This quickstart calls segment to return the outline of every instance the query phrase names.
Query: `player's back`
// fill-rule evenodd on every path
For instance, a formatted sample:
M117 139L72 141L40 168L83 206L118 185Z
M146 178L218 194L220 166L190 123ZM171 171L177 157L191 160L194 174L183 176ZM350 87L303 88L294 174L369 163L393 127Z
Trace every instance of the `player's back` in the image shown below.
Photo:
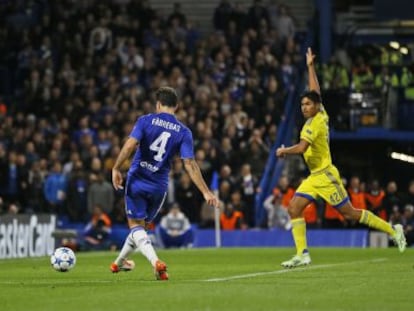
M129 171L129 178L136 178L140 181L143 188L149 191L155 190L160 191L166 191L168 183L168 175L173 157L179 152L182 158L193 158L193 149L192 136L190 130L179 121L176 118L173 114L166 113L147 114L138 119L130 135L139 141L139 147L136 152Z

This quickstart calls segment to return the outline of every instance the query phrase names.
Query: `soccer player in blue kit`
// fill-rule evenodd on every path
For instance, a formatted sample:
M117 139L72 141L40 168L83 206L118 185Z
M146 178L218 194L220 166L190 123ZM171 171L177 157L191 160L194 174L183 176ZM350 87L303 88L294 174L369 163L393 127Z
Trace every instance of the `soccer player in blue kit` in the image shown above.
M111 272L128 271L133 269L133 262L126 258L137 249L147 258L153 267L155 275L158 280L168 280L167 265L158 258L146 231L146 227L155 217L162 206L167 195L168 177L172 160L177 153L181 156L186 170L190 177L202 194L207 203L218 208L219 200L210 190L203 179L200 169L194 158L192 133L186 126L176 119L175 114L178 104L178 97L176 91L169 87L161 87L155 92L156 108L156 113L144 115L138 119L132 131L123 146L112 169L112 183L116 190L123 189L123 180L120 168L124 162L129 158L133 151L136 151L128 173L125 185L125 209L130 231L118 256L110 266Z

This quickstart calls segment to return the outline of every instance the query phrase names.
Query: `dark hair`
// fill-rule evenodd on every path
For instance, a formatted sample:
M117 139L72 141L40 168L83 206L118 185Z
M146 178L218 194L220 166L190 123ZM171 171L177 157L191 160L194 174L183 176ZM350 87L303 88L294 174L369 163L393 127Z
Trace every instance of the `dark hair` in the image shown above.
M155 93L155 95L156 101L160 101L163 106L174 107L177 105L178 100L178 96L174 88L168 87L160 87Z
M322 102L321 95L317 92L314 90L310 90L312 91L307 91L302 94L300 98L300 100L301 102L303 98L307 98L309 99L315 103L320 103Z

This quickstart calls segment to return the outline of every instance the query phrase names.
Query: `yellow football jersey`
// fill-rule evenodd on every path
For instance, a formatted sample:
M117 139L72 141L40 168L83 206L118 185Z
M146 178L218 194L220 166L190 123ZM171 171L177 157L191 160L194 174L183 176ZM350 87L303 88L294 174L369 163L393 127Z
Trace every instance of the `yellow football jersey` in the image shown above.
M314 173L327 167L332 164L332 163L329 145L329 118L325 110L322 105L321 111L316 114L313 118L308 119L302 128L300 135L300 139L303 139L310 143L309 147L303 155L306 163L311 173Z

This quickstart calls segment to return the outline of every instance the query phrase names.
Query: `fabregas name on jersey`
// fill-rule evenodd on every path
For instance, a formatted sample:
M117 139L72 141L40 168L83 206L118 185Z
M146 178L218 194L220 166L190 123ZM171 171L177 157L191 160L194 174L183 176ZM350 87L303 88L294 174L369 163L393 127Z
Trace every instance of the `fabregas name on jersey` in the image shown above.
M152 119L152 125L154 125L162 127L169 130L173 130L177 132L180 132L181 126L175 123L174 123L167 121L164 120L157 117L157 118Z

